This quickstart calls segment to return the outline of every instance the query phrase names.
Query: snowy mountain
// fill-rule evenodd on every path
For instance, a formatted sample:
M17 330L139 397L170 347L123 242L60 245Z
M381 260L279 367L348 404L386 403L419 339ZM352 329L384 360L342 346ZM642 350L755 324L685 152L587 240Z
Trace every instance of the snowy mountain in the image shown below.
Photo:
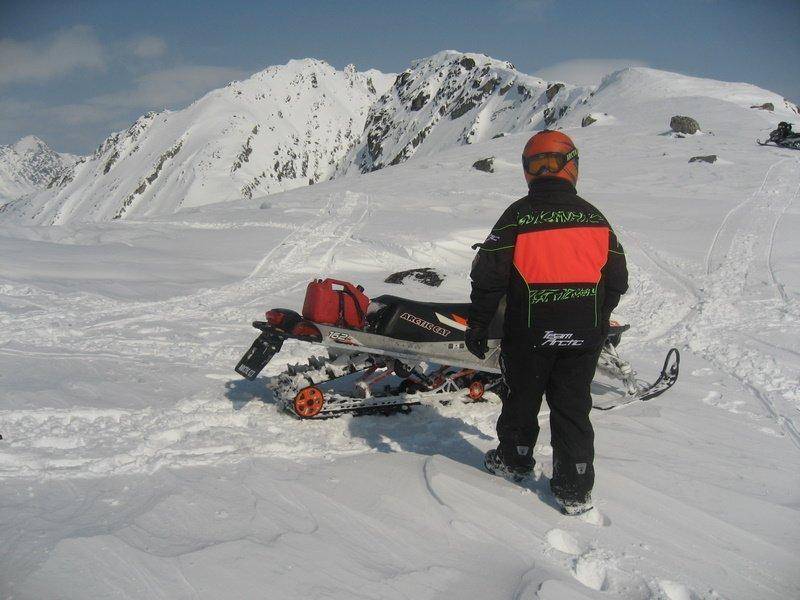
M280 412L265 381L323 349L288 341L255 382L240 379L232 369L258 332L249 325L271 307L300 308L309 279L325 275L362 284L370 297L389 293L422 301L466 301L473 242L483 240L503 209L526 192L518 158L530 130L452 147L362 176L355 174L275 194L183 209L178 213L45 228L0 217L0 262L0 540L0 598L260 598L537 600L781 600L800 597L797 563L800 535L800 241L800 152L753 144L781 120L798 121L796 107L759 88L636 68L613 73L585 103L581 99L557 122L581 150L578 191L608 215L626 249L632 284L613 317L631 325L618 348L644 380L657 376L667 347L682 350L681 378L663 397L592 415L596 442L594 510L581 518L566 518L555 509L548 483L553 463L547 414L541 415L534 476L522 486L489 475L482 468L483 452L495 446L499 400L466 404L456 395L442 397L450 403L416 406L409 414L300 421ZM389 272L431 266L446 277L440 288L385 283ZM676 113L697 119L702 131L681 137L668 130ZM494 155L495 173L477 171L473 162ZM696 155L717 156L715 163L689 162ZM167 159L157 179L173 175ZM594 394L610 391L598 381Z
M126 131L116 133L104 141L94 154L80 161L51 188L34 198L12 204L5 211L22 215L42 224L57 224L72 220L99 221L175 212L179 208L262 195L326 180L361 135L369 107L388 86L392 77L376 71L357 72L352 65L339 72L324 61L305 59L270 68L210 93L183 110L145 114Z
M517 71L511 63L496 60L481 54L444 51L415 63L399 75L390 89L371 107L362 139L342 164L341 173L367 172L403 162L412 156L428 156L456 145L470 144L515 132L534 130L552 126L579 100L589 95L591 89L544 81Z
M16 199L43 189L57 177L70 168L78 159L75 155L58 153L53 150L42 140L34 136L27 136L12 145L0 145L0 199Z

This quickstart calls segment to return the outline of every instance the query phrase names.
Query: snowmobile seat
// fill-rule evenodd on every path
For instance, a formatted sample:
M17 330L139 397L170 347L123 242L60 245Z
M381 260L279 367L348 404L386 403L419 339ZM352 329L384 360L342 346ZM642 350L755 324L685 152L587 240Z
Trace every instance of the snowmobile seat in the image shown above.
M372 299L367 314L367 330L373 333L407 341L422 342L463 342L470 303L448 303L422 302L391 295L383 295ZM498 339L502 338L502 326L506 302L502 302L489 328L489 339Z

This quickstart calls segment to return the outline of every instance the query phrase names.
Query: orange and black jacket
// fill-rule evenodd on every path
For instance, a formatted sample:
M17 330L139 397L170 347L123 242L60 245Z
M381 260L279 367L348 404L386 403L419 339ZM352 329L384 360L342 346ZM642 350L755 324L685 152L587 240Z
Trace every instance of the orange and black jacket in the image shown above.
M503 214L477 253L471 271L472 287L469 326L476 329L487 329L502 299L506 297L504 341L525 343L535 347L594 347L601 343L611 313L628 287L628 276L624 251L605 217L592 205L577 195L575 188L568 182L555 178L544 178L534 181L528 195L512 204Z

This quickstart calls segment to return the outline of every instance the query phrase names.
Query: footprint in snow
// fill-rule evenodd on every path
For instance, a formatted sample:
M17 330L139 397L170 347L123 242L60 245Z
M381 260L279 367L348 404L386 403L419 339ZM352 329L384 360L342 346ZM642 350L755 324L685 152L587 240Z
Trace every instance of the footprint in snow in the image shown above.
M613 553L600 549L595 549L586 552L575 559L572 569L572 574L577 581L592 590L617 593L629 598L651 598L651 590L643 578L637 574L626 570L619 565L619 560Z
M661 590L664 594L667 600L697 600L698 597L691 589L684 585L673 581L665 580L659 580L658 584Z
M559 529L552 529L546 533L546 541L552 548L562 553L576 555L580 554L583 550L576 538L566 531Z
M578 516L581 520L591 525L599 527L604 527L608 526L612 523L609 518L594 506L593 508Z

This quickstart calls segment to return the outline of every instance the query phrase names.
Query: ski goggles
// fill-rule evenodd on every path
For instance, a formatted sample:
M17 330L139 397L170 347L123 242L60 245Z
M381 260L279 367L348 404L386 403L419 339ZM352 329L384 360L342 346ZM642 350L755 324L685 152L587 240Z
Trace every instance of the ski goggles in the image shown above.
M539 176L545 173L556 173L560 171L572 160L578 160L578 150L574 149L566 154L553 152L540 153L530 156L522 156L523 169L531 176Z

